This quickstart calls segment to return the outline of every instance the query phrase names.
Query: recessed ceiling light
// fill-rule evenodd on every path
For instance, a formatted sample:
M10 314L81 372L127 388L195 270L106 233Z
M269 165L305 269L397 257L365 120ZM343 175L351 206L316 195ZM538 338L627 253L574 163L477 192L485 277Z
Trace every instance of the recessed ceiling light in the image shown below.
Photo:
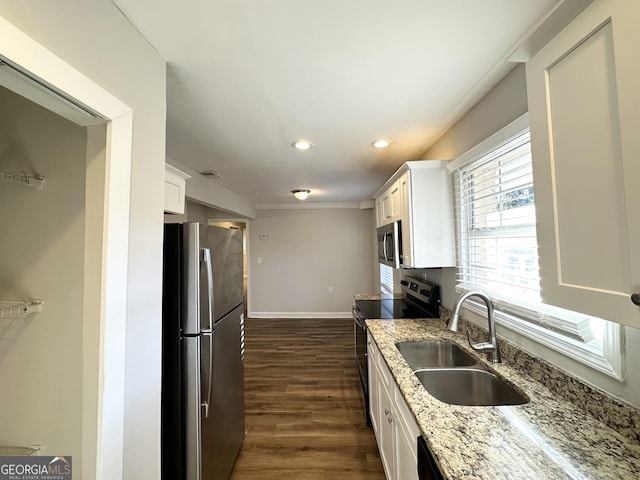
M298 189L296 190L292 190L291 194L292 193L296 199L300 200L304 200L309 196L310 192L310 190L306 189Z
M304 140L299 140L292 143L291 146L296 149L301 150L307 150L313 147L313 145L311 142Z
M372 148L385 148L391 145L393 141L386 139L380 139L371 143Z

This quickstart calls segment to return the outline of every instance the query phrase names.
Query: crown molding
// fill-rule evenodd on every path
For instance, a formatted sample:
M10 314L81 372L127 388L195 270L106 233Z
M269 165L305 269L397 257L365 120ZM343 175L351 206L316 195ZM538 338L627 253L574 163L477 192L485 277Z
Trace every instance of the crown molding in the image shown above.
M322 203L315 203L302 202L298 203L259 203L255 204L256 210L267 210L290 209L360 209L359 202Z

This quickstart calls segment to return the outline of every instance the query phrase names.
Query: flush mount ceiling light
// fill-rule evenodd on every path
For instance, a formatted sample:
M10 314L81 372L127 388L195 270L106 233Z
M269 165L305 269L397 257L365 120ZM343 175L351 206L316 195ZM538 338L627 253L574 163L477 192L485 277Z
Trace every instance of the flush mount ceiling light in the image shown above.
M385 139L378 139L380 140L373 141L370 145L374 148L385 148L389 146L393 143L391 140Z
M219 173L215 171L205 171L200 173L202 174L202 175L209 178L218 180L219 179L223 179L223 176Z
M297 140L299 141L295 141L290 145L294 148L298 150L308 150L313 147L312 143L306 140Z
M310 190L306 189L298 189L296 190L292 190L291 194L292 193L296 199L300 200L304 200L309 196L310 192Z

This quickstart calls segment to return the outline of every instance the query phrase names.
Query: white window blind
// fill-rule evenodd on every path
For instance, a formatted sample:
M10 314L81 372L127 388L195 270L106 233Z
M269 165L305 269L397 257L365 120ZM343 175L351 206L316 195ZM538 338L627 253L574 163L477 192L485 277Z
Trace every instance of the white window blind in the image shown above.
M459 285L466 289L479 289L502 297L519 299L532 302L540 302L540 288L538 264L534 194L529 136L528 130L458 170L456 181L460 231L460 259Z
M380 283L381 287L381 293L393 293L394 278L393 277L393 268L387 265L383 264L379 264Z

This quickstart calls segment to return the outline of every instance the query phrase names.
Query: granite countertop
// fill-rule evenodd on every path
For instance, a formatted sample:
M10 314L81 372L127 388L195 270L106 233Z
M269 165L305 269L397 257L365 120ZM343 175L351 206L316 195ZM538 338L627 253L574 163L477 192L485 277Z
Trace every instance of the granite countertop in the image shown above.
M459 406L443 403L431 396L421 384L395 346L398 341L429 339L444 339L453 341L471 354L465 336L446 330L444 321L439 319L424 320L368 320L367 325L407 403L445 478L472 480L555 480L568 479L619 480L640 478L640 443L612 429L572 403L561 398L542 384L506 363L494 365L487 362L484 355L473 354L487 368L514 385L531 399L526 405L490 407L482 406Z

